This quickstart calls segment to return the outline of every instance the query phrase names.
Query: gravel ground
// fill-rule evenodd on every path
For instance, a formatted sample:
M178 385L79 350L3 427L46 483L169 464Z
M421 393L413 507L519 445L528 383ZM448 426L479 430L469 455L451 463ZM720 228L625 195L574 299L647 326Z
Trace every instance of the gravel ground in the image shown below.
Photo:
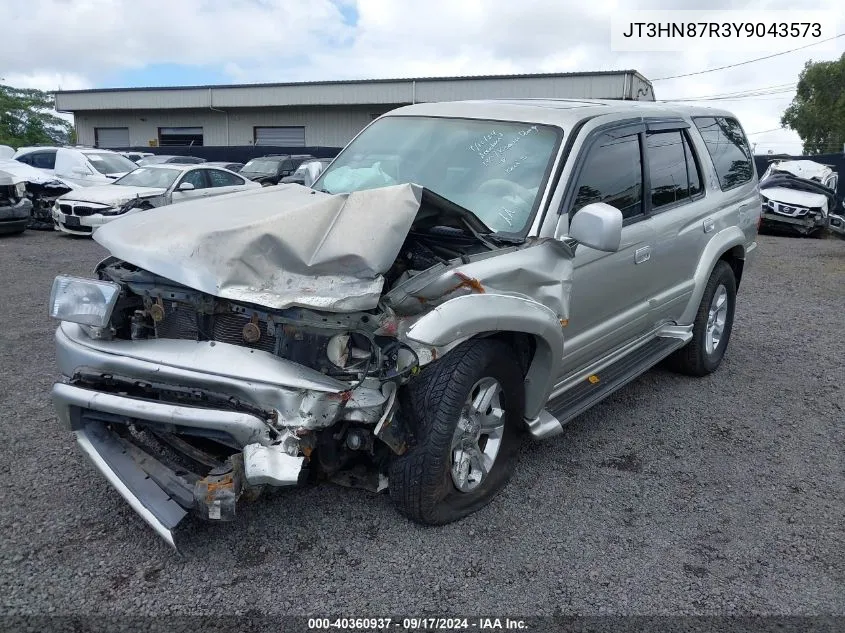
M722 367L712 376L696 380L655 369L572 423L559 438L524 446L514 481L489 507L456 525L424 529L395 514L388 497L331 486L283 491L245 508L235 524L190 524L182 538L182 556L173 553L88 464L70 435L56 420L47 394L57 375L47 301L53 276L59 272L87 275L105 251L94 242L51 233L28 232L20 237L0 237L0 368L0 470L3 485L0 512L0 603L5 614L344 614L361 616L415 614L845 614L845 476L843 406L845 242L762 236L759 256L742 281L732 342Z

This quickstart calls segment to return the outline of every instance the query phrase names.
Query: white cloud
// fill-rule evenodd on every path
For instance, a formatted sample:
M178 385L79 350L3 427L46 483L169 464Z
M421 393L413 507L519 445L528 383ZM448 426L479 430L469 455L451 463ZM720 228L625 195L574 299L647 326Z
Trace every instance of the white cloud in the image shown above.
M2 79L2 83L20 88L32 88L45 91L54 91L58 89L67 90L77 90L90 88L94 86L87 77L77 73L64 73L47 70L34 70L30 72L15 72L5 73Z
M578 4L550 0L307 0L68 0L7 0L4 45L0 58L6 83L50 89L90 87L125 70L163 62L217 68L234 82L301 81L305 80L605 70L635 68L651 79L739 62L753 56L736 53L617 53L610 51L610 15L619 9L794 8L793 0L592 0ZM715 73L655 82L657 98L688 98L795 82L806 59L835 59L845 48L845 38L838 40L836 50L813 48ZM708 102L736 112L748 133L778 128L780 116L792 94L775 94L747 100ZM788 130L751 136L759 151L800 151L799 137ZM836 10L839 0L819 0L802 4L802 9ZM345 25L341 9L355 6L359 22L353 26Z

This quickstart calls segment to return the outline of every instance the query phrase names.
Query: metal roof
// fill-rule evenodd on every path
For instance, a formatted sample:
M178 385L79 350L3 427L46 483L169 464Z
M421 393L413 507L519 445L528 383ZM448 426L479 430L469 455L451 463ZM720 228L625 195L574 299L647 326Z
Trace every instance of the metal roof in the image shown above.
M524 78L557 78L628 74L639 76L642 80L647 81L638 71L631 69L626 70L596 71L588 71L561 73L535 73L484 75L410 77L315 81L287 82L254 83L244 84L216 84L173 86L162 86L111 88L102 88L59 91L55 94L89 94L117 92L210 89L229 89L308 86L325 85L345 85L390 83L415 81L420 82L446 81L487 80L496 80Z
M491 98L524 97L636 99L655 99L651 83L635 70L447 77L427 77L338 81L155 87L135 88L113 88L56 92L56 106L59 111L73 112L94 111L195 109L257 108L382 105L392 107L411 103Z

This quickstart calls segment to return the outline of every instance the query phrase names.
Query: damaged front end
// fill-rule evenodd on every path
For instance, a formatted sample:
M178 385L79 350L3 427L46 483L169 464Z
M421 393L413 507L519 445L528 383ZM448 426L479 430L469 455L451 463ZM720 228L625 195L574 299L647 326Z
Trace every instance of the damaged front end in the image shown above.
M15 181L11 174L0 171L0 234L20 233L28 227L30 220L32 208L32 203L26 198L26 187L25 183Z
M54 285L50 312L62 322L56 334L58 364L66 380L54 386L53 399L60 417L76 434L81 447L135 509L172 545L174 528L189 512L208 520L232 520L239 497L254 497L264 486L288 486L319 479L376 491L386 489L389 461L413 445L413 422L400 405L402 388L425 366L474 333L465 326L471 317L492 332L511 329L508 319L535 318L537 334L550 327L560 337L571 280L571 258L559 256L564 243L552 240L498 240L476 217L437 195L411 184L332 196L289 184L181 206L179 215L157 208L100 228L94 237L114 255L97 265L97 281L59 276ZM541 363L527 382L541 392L551 375ZM562 347L537 349L537 357L559 357ZM485 305L456 302L484 296ZM203 231L188 228L203 217Z
M805 236L820 236L826 230L837 224L836 209L836 193L835 186L837 175L830 167L810 161L783 161L772 163L760 180L760 185L762 200L762 214L761 219L763 227Z
M37 230L53 230L52 209L58 197L74 189L73 185L61 179L47 175L32 167L14 160L0 160L0 184L0 189L0 231L17 232L27 228ZM12 229L12 221L16 227L24 227Z
M413 374L419 364L414 350L394 338L380 335L378 315L367 313L343 314L319 313L303 309L269 310L221 299L180 286L120 261L108 261L98 268L99 278L112 286L117 296L109 321L102 326L63 322L57 333L58 365L68 381L56 385L52 394L61 418L74 430L87 454L96 449L102 459L131 476L119 476L128 489L133 481L146 489L132 492L157 520L146 519L165 537L190 510L208 520L232 520L239 496L256 493L264 486L297 485L310 476L379 490L389 453L403 453L408 441L395 421L397 388ZM163 496L150 488L154 483L171 501L159 504L153 500ZM64 294L77 292L66 278L58 278L69 286Z

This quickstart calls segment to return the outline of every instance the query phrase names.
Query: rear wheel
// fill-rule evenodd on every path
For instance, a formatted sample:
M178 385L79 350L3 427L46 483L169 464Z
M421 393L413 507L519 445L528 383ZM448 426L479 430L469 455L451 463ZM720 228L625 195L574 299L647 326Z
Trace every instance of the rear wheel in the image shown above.
M689 375L703 376L715 371L721 362L731 335L735 307L736 283L733 271L727 262L720 260L714 268L709 279L695 319L692 340L669 359L669 365L675 370Z
M521 438L524 402L522 373L514 351L502 342L491 340L474 340L457 347L441 360L427 367L406 389L402 404L403 413L414 431L415 443L405 455L395 458L391 464L389 480L391 498L402 513L416 521L428 524L444 524L458 520L484 507L506 485L512 474Z

